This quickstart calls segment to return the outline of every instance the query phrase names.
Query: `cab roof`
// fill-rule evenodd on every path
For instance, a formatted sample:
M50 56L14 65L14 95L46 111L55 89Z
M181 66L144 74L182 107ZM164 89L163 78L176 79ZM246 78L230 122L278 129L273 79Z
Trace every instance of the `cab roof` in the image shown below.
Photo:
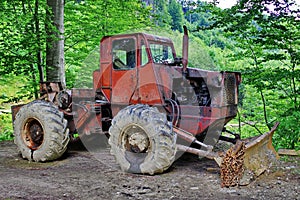
M109 38L120 38L133 36L136 37L139 35L141 36L148 41L153 41L165 43L172 43L172 40L169 38L155 35L151 34L143 33L132 33L128 34L121 34L108 36L104 36L101 40L101 41L105 40Z

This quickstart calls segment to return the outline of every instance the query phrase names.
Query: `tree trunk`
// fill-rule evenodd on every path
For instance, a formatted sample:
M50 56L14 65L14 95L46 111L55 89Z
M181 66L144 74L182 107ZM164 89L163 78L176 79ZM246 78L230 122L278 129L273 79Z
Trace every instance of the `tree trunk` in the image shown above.
M47 4L49 7L47 10L47 21L46 26L47 36L46 59L46 76L48 82L60 82L64 89L66 85L65 80L64 56L64 0L47 0Z
M38 48L36 56L37 58L37 64L39 73L40 81L40 82L44 82L44 74L42 60L42 46L40 41L41 39L40 29L39 18L39 12L38 14L39 8L39 0L35 0L34 18L35 24L35 31L37 38Z

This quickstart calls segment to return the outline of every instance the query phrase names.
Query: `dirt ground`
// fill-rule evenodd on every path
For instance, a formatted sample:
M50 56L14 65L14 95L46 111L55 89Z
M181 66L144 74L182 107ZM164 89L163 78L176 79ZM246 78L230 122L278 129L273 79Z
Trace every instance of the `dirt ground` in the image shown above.
M214 161L203 159L199 160L196 156L185 154L173 164L171 168L166 172L162 174L153 176L129 174L120 171L114 160L112 160L108 150L100 154L104 161L100 162L96 157L87 151L71 149L63 158L57 161L46 163L36 163L21 159L13 142L0 142L0 199L101 199L194 199L281 199L300 199L300 178L299 157L286 157L282 159L268 171L247 186L241 186L230 188L221 188L218 168Z

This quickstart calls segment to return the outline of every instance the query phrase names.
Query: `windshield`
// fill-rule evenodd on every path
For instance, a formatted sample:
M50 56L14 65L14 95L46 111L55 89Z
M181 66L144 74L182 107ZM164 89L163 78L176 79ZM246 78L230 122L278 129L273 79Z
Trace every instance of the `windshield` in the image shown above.
M170 46L166 44L160 44L150 43L150 48L152 56L154 63L161 63L165 64L172 63L174 62L174 58L171 46Z

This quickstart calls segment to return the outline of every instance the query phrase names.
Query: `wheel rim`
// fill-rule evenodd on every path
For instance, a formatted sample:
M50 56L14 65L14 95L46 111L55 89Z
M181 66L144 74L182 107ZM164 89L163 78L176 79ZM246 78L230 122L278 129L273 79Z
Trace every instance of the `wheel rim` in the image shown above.
M32 119L28 119L24 126L24 127L22 131L22 137L24 141L28 148L35 150L39 148L42 144L43 143L44 135L43 127L39 121L37 119L31 118Z
M150 148L150 141L148 136L147 135L145 130L140 126L136 124L131 124L122 130L120 143L121 147L127 151L134 153L147 153Z

